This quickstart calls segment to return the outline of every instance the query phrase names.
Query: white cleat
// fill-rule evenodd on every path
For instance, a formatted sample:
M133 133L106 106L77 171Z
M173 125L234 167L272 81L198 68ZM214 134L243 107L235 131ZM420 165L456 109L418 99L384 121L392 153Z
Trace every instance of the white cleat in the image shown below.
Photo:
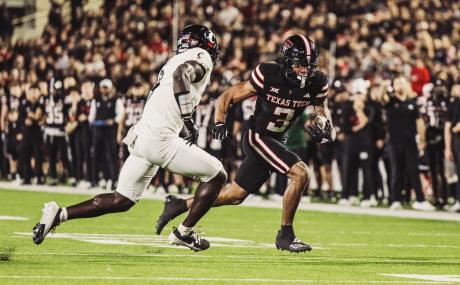
M378 205L378 203L374 196L373 197L372 195L370 199L368 199L361 201L360 206L366 208L373 207L377 207Z
M360 207L366 208L370 208L371 206L371 201L367 199L366 200L362 200L360 204Z
M359 201L358 197L354 196L350 196L349 199L348 199L351 206L358 206L360 205L360 201Z
M457 201L455 204L448 208L448 211L451 212L460 212L460 201Z
M422 201L424 202L415 202L412 204L412 208L415 210L426 211L434 211L437 209L427 201Z
M44 203L44 207L42 210L42 215L40 220L33 229L33 239L34 243L38 245L41 244L49 232L53 230L57 226L59 225L60 220L59 218L61 210L58 205L54 202Z
M391 210L401 210L402 208L402 206L400 202L398 201L396 201L392 203L389 208Z
M350 206L351 204L348 199L343 198L338 201L338 205L343 206Z

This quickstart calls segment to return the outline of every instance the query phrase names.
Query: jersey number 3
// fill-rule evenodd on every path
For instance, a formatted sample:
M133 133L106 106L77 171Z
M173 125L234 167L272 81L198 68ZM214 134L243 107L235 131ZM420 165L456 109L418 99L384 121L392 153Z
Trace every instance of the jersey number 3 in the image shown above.
M277 107L274 111L274 114L278 116L276 122L269 122L267 129L268 130L272 132L284 132L289 125L294 115L295 110L286 108Z

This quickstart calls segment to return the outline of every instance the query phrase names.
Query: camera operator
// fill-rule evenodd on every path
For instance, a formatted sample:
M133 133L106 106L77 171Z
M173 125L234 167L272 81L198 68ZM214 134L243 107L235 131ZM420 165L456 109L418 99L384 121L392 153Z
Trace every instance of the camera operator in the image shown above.
M416 102L415 95L411 88L408 80L403 75L397 75L392 81L391 86L387 87L385 92L382 93L380 99L384 106L386 114L389 139L388 149L389 148L391 171L390 196L391 204L390 209L397 210L402 208L401 204L402 200L402 192L404 185L404 177L408 175L410 185L414 188L416 195L416 201L412 205L413 208L419 210L432 211L436 209L425 200L422 190L418 167L419 161L419 154L425 150L425 126L423 120L420 115ZM418 133L418 144L415 138Z

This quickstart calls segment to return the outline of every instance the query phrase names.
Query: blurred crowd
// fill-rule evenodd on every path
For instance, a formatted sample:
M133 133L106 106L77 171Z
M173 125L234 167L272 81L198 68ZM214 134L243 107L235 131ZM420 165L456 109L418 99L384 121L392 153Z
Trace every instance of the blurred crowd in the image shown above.
M247 120L254 109L255 100L250 99L233 107L227 123L232 127L233 138L222 142L212 140L207 132L212 126L213 102L228 86L247 79L252 69L260 62L276 60L280 44L285 37L297 33L307 34L320 48L320 68L329 75L331 88L328 96L338 134L337 143L321 145L307 141L301 124L293 127L289 146L305 154L304 159L309 161L314 174L308 195L313 199L366 207L389 204L395 209L415 199L415 209L432 210L453 204L451 210L460 210L460 192L457 181L458 163L455 145L459 135L456 101L460 96L460 2L445 0L408 1L334 0L324 1L226 0L179 1L179 28L191 23L207 25L218 37L221 53L210 84L196 113L196 121L200 128L199 145L223 160L230 174L234 172L243 156L239 142ZM0 43L1 146L0 159L0 173L4 179L19 180L23 183L69 183L88 187L106 183L112 190L116 185L117 173L127 154L120 141L127 129L139 120L148 90L155 84L158 72L172 52L173 8L171 0L106 0L100 10L84 11L82 1L72 0L71 21L63 21L61 4L52 1L48 24L40 38L11 42L12 30L7 10L2 8ZM174 191L192 191L191 181L162 171L153 182L154 187ZM286 183L285 179L274 175L260 191L274 199L278 199ZM405 150L398 147L412 140L417 153L403 161L397 161L398 153L412 153L413 149ZM310 110L306 110L304 121L310 116Z

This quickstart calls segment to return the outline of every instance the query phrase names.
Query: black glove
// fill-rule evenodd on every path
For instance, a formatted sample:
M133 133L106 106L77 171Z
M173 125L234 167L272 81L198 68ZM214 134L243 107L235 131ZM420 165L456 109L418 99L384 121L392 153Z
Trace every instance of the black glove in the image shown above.
M312 124L312 125L306 127L305 130L307 134L310 138L312 140L321 143L325 143L333 141L332 137L332 128L331 124L328 119L324 128L322 128L316 124Z
M187 117L183 117L184 125L184 126L188 133L184 138L188 146L189 145L196 144L196 143L198 136L198 128L195 124L192 117L190 116L185 116Z
M229 132L228 132L227 128L224 123L216 123L213 129L212 130L212 134L213 138L218 140L222 140L229 136Z

